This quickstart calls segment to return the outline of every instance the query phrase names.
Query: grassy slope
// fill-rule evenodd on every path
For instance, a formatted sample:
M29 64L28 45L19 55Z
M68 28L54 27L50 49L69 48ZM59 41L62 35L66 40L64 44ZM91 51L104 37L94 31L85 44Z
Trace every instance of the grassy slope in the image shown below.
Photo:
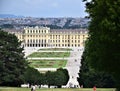
M70 88L70 89L65 88L64 90L64 88L60 89L56 88L57 89L51 89L53 88L49 89L45 88L46 89L42 88L40 89L36 89L36 91L93 91L93 89L91 88L78 88L76 89L72 88L74 89ZM19 88L5 87L0 87L0 91L30 91L30 88ZM115 89L110 88L104 89L106 88L97 88L97 91L115 91Z

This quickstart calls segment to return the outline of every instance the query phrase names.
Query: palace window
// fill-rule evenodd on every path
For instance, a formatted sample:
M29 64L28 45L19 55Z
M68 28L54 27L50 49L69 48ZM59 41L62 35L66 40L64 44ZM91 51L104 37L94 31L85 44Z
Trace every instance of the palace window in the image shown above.
M73 40L73 35L72 38Z
M59 34L59 38L60 40L60 36Z
M27 42L29 43L29 38Z

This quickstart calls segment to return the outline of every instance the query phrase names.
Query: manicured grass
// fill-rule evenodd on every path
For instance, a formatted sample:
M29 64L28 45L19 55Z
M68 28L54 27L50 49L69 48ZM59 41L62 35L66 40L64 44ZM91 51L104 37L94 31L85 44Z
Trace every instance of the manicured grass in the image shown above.
M69 57L70 56L70 52L35 52L30 55L27 57Z
M91 88L60 88L62 89L58 88L53 88L55 89L51 88L51 89L46 88L42 88L40 89L36 89L36 91L93 91L93 89ZM0 87L0 91L31 91L30 88L17 88L13 87L15 88L11 87ZM108 89L104 88L97 88L97 91L115 91L115 89L111 88L106 88Z
M29 62L31 67L38 68L58 68L65 67L65 66L67 62L67 60L28 60L28 62Z
M39 49L40 52L41 50L44 51L71 51L73 49L67 48L42 48L44 49Z

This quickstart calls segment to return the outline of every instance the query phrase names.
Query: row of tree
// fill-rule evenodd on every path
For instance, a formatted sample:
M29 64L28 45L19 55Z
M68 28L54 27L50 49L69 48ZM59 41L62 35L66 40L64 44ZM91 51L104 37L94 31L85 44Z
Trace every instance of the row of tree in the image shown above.
M53 72L49 71L45 73L41 73L37 70L33 68L29 67L28 68L24 75L25 79L25 83L29 83L30 85L35 84L40 86L41 88L41 85L48 85L48 88L50 88L50 86L55 86L59 88L61 88L62 85L66 85L69 79L68 71L65 69L60 68Z
M120 6L120 0L84 0L82 1L86 1L86 10L89 14L90 19L91 19L89 27L89 36L88 40L86 44L84 56L85 63L88 63L89 66L95 70L95 75L96 73L96 71L104 72L106 74L111 74L113 78L114 77L116 85L118 91L120 91L120 55L120 19ZM95 77L94 78L95 80Z
M21 43L14 34L13 34L3 31L0 29L0 60L0 86L19 86L24 83L35 84L40 84L38 85L44 84L48 85L50 87L52 85L59 87L61 87L61 85L66 85L68 81L69 77L68 72L66 69L59 69L55 72L50 72L50 71L44 74L42 74L37 70L33 68L29 67L28 63L24 57L23 48L21 47Z

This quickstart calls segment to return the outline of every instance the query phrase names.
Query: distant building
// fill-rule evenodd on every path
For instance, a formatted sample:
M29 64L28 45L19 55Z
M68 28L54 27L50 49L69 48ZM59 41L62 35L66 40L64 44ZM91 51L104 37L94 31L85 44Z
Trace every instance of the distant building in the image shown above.
M20 41L22 41L24 46L27 47L83 47L86 39L87 39L88 35L88 30L86 29L53 29L51 30L50 28L46 27L41 27L35 26L37 27L25 27L23 31L13 31Z

